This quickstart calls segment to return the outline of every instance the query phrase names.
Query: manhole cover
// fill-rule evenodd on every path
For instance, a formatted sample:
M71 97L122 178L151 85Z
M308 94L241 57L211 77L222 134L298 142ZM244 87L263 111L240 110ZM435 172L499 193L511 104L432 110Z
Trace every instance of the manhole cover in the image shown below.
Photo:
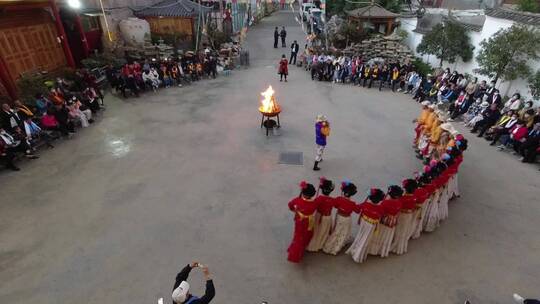
M295 165L303 165L303 152L281 152L279 155L279 159L278 163L280 164Z

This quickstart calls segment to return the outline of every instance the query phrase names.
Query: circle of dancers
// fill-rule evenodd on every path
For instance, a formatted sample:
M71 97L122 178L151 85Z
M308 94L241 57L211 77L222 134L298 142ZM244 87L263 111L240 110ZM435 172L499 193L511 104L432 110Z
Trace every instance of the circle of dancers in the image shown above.
M357 193L357 187L353 182L346 180L340 184L340 195L336 197L331 196L336 187L332 180L321 177L317 187L304 181L300 182L300 194L289 202L288 207L294 214L294 237L288 248L288 261L299 264L306 250L310 252L320 251L335 256L346 247L345 253L351 256L356 263L363 263L371 255L386 257L391 253L401 255L407 252L409 239L418 239L423 232L433 232L448 215L448 202L459 196L458 181L458 170L463 158L463 153L467 148L467 141L462 135L447 131L451 138L445 145L444 151L438 151L440 147L430 140L430 128L434 125L425 125L432 117L432 111L424 108L423 117L416 121L416 129L415 147L428 141L431 148L422 147L422 155L427 163L421 173L415 173L414 178L408 178L402 181L401 185L391 185L385 190L372 188L363 202L359 204L352 199ZM352 213L359 214L358 221L359 228L354 240L350 243L353 220Z

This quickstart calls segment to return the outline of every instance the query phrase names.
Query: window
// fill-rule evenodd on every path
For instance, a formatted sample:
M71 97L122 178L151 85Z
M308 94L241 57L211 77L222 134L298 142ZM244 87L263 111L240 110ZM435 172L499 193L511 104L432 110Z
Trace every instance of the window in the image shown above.
M98 30L100 29L99 22L99 17L97 16L90 16L82 15L81 17L81 21L84 32L88 32Z

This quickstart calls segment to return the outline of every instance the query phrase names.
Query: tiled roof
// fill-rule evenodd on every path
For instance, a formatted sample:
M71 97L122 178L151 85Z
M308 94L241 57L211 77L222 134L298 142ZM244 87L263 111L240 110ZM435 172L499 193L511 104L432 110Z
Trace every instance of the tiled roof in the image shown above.
M431 31L434 26L442 22L448 21L458 23L466 29L472 31L480 32L483 27L484 20L483 16L476 16L480 18L462 20L455 16L450 16L450 17L439 14L425 14L422 18L418 19L417 26L413 31L421 34L425 34Z
M358 8L347 12L348 15L353 17L362 18L370 18L368 17L377 18L386 18L397 17L400 15L389 11L382 7L376 4L372 4L367 6Z
M210 12L212 9L198 4L189 0L166 0L147 7L139 9L134 9L134 14L138 17L190 17L197 16L201 10L204 14L204 12Z
M485 14L491 17L505 19L515 21L524 24L531 25L535 25L540 26L540 14L534 13L524 12L512 10L504 8L495 8L493 9L486 9Z

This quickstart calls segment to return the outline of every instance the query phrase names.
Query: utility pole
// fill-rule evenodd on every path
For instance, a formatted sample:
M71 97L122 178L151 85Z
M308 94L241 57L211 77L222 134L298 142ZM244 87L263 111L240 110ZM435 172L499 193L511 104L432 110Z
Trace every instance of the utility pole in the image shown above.
M199 46L199 38L200 32L201 14L202 12L201 7L199 7L198 17L197 22L196 41L195 50L197 53ZM198 1L199 6L202 6L201 5L201 0Z

